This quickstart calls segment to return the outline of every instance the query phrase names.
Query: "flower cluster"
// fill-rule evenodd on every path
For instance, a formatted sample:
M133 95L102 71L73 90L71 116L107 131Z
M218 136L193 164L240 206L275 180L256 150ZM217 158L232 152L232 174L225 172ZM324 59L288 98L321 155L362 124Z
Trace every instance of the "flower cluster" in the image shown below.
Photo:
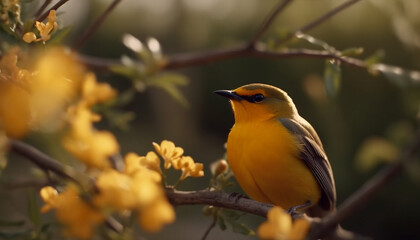
M174 169L183 171L179 180L181 181L185 179L185 178L189 176L194 177L200 177L204 176L203 168L203 164L199 163L195 163L193 159L189 156L183 156L184 151L181 147L176 147L173 142L167 140L163 140L160 145L156 143L153 143L156 152L163 158L164 162L164 168L169 169L172 165Z
M258 234L261 239L282 240L301 240L305 238L310 226L310 224L306 219L302 218L297 219L293 222L292 218L286 211L281 208L276 206L269 211L267 215L267 221L260 225L258 230Z
M0 20L3 24L8 26L12 29L16 28L15 27L14 24L21 24L21 20L20 15L21 10L20 1L18 0L8 0L6 1L0 1Z
M96 179L95 186L97 190L91 195L90 200L80 198L81 193L75 186L69 185L61 195L52 187L44 187L41 191L41 196L46 203L41 209L42 213L55 208L57 219L61 222L66 225L68 234L76 237L85 239L91 237L95 226L102 223L110 215L116 212L122 213L128 211L137 211L139 224L146 230L153 232L160 230L162 226L175 220L175 213L173 208L167 200L163 190L161 182L162 178L160 173L153 168L160 162L157 157L157 162L143 161L146 157L141 157L133 153L128 153L125 157L125 167L122 172L109 168L99 173Z
M22 55L17 47L10 50L0 60L0 104L0 130L3 130L9 137L16 138L23 137L29 130L36 129L53 130L62 125L62 116L66 108L75 96L80 82L84 74L84 69L67 50L60 48L47 49L40 57L33 57L35 65L30 69L24 69L18 66L18 61Z
M56 20L56 15L55 10L51 10L49 13L48 18L48 22L46 23L36 21L35 26L39 33L39 37L38 38L34 32L28 32L23 35L23 40L27 43L42 41L44 43L50 39L52 34L57 30L58 26Z
M81 98L75 105L70 107L67 112L68 119L70 126L70 132L64 137L63 142L64 147L78 159L86 164L90 167L95 167L101 169L105 169L110 167L109 157L115 154L119 151L119 145L114 135L107 131L98 131L93 127L93 123L100 120L101 116L92 112L90 108L96 104L103 102L115 97L116 93L107 83L98 83L94 74L90 73L87 73L84 78L81 88Z

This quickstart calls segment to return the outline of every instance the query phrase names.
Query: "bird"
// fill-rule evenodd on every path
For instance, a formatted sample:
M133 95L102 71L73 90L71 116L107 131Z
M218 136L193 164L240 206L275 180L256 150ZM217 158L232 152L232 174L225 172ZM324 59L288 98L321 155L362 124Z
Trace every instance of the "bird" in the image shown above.
M240 186L251 199L279 206L292 212L303 213L313 217L323 217L336 210L336 189L332 169L320 139L318 135L310 123L300 116L292 98L283 90L274 86L260 83L251 83L232 90L218 90L213 92L230 100L235 122L229 133L227 141L227 159L230 167Z

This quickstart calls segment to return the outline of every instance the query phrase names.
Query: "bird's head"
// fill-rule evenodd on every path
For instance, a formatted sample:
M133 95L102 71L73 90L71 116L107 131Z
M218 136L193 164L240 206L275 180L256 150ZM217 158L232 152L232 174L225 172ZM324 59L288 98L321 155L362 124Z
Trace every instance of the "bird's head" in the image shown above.
M296 108L292 100L285 91L270 85L258 83L251 84L245 85L233 90L219 90L214 92L230 99L236 122L259 121L267 120L273 118L292 118L297 112Z

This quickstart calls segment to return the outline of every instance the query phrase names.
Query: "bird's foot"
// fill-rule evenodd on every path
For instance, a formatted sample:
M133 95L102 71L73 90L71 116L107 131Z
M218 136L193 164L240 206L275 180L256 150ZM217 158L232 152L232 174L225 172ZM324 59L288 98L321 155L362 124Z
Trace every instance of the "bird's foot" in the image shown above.
M234 199L235 203L238 202L239 199L244 198L249 199L249 197L243 194L238 193L234 192L230 194L228 198L230 199Z
M311 201L307 201L307 202L301 205L294 206L288 209L290 210L286 211L291 215L293 219L302 215L303 214L299 212L300 210L310 206L312 205L312 202Z

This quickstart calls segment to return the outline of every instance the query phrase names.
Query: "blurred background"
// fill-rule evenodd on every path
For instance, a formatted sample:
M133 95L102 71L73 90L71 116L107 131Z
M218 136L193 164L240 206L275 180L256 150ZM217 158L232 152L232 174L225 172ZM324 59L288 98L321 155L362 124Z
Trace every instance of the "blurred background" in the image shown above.
M153 149L152 143L167 139L184 148L186 154L205 164L205 178L187 180L180 185L181 190L197 190L207 187L210 177L209 164L225 154L224 144L234 120L228 101L212 93L216 89L232 89L248 83L259 82L275 85L287 91L297 106L301 115L313 124L322 140L334 171L339 205L390 160L419 126L420 83L397 83L381 75L373 75L364 69L342 65L342 78L339 90L332 96L326 92L323 79L325 60L313 58L295 58L261 59L245 57L237 59L226 60L200 66L186 67L175 71L188 77L189 83L181 91L189 103L188 108L180 104L159 88L151 87L136 95L134 99L124 110L134 112L136 116L129 130L111 129L117 136L122 147L122 153L133 151L139 154L144 154ZM129 33L143 41L150 37L156 38L160 43L166 56L225 48L248 41L263 20L278 1L267 0L123 0L100 28L81 49L82 54L112 59L117 59L130 52L121 42L123 34ZM381 62L420 71L420 0L365 0L358 3L307 33L322 40L340 50L352 47L364 47L362 59L380 51L384 54ZM418 160L406 165L406 171L382 191L363 208L341 224L345 228L378 239L420 239L420 164ZM286 10L281 13L263 37L263 41L274 39L283 33L297 29L344 2L340 0L295 0ZM72 31L67 43L72 44L112 1L108 0L72 0L59 9L58 21L61 27L72 25ZM200 239L213 220L201 213L202 206L182 206L177 208L177 221L155 235L145 235L147 239ZM105 71L98 71L98 80L108 81L121 91L131 86L130 80ZM216 228L210 234L208 239L256 239L256 236L245 236ZM16 208L23 193L19 190L10 195L2 195L0 215L13 203ZM260 217L245 215L242 220L254 229L264 220ZM24 13L30 14L40 1L34 1L30 4L24 4ZM23 161L10 162L10 168L21 172ZM226 191L242 192L237 186ZM111 127L105 123L97 126L101 128ZM54 156L54 150L44 149Z

